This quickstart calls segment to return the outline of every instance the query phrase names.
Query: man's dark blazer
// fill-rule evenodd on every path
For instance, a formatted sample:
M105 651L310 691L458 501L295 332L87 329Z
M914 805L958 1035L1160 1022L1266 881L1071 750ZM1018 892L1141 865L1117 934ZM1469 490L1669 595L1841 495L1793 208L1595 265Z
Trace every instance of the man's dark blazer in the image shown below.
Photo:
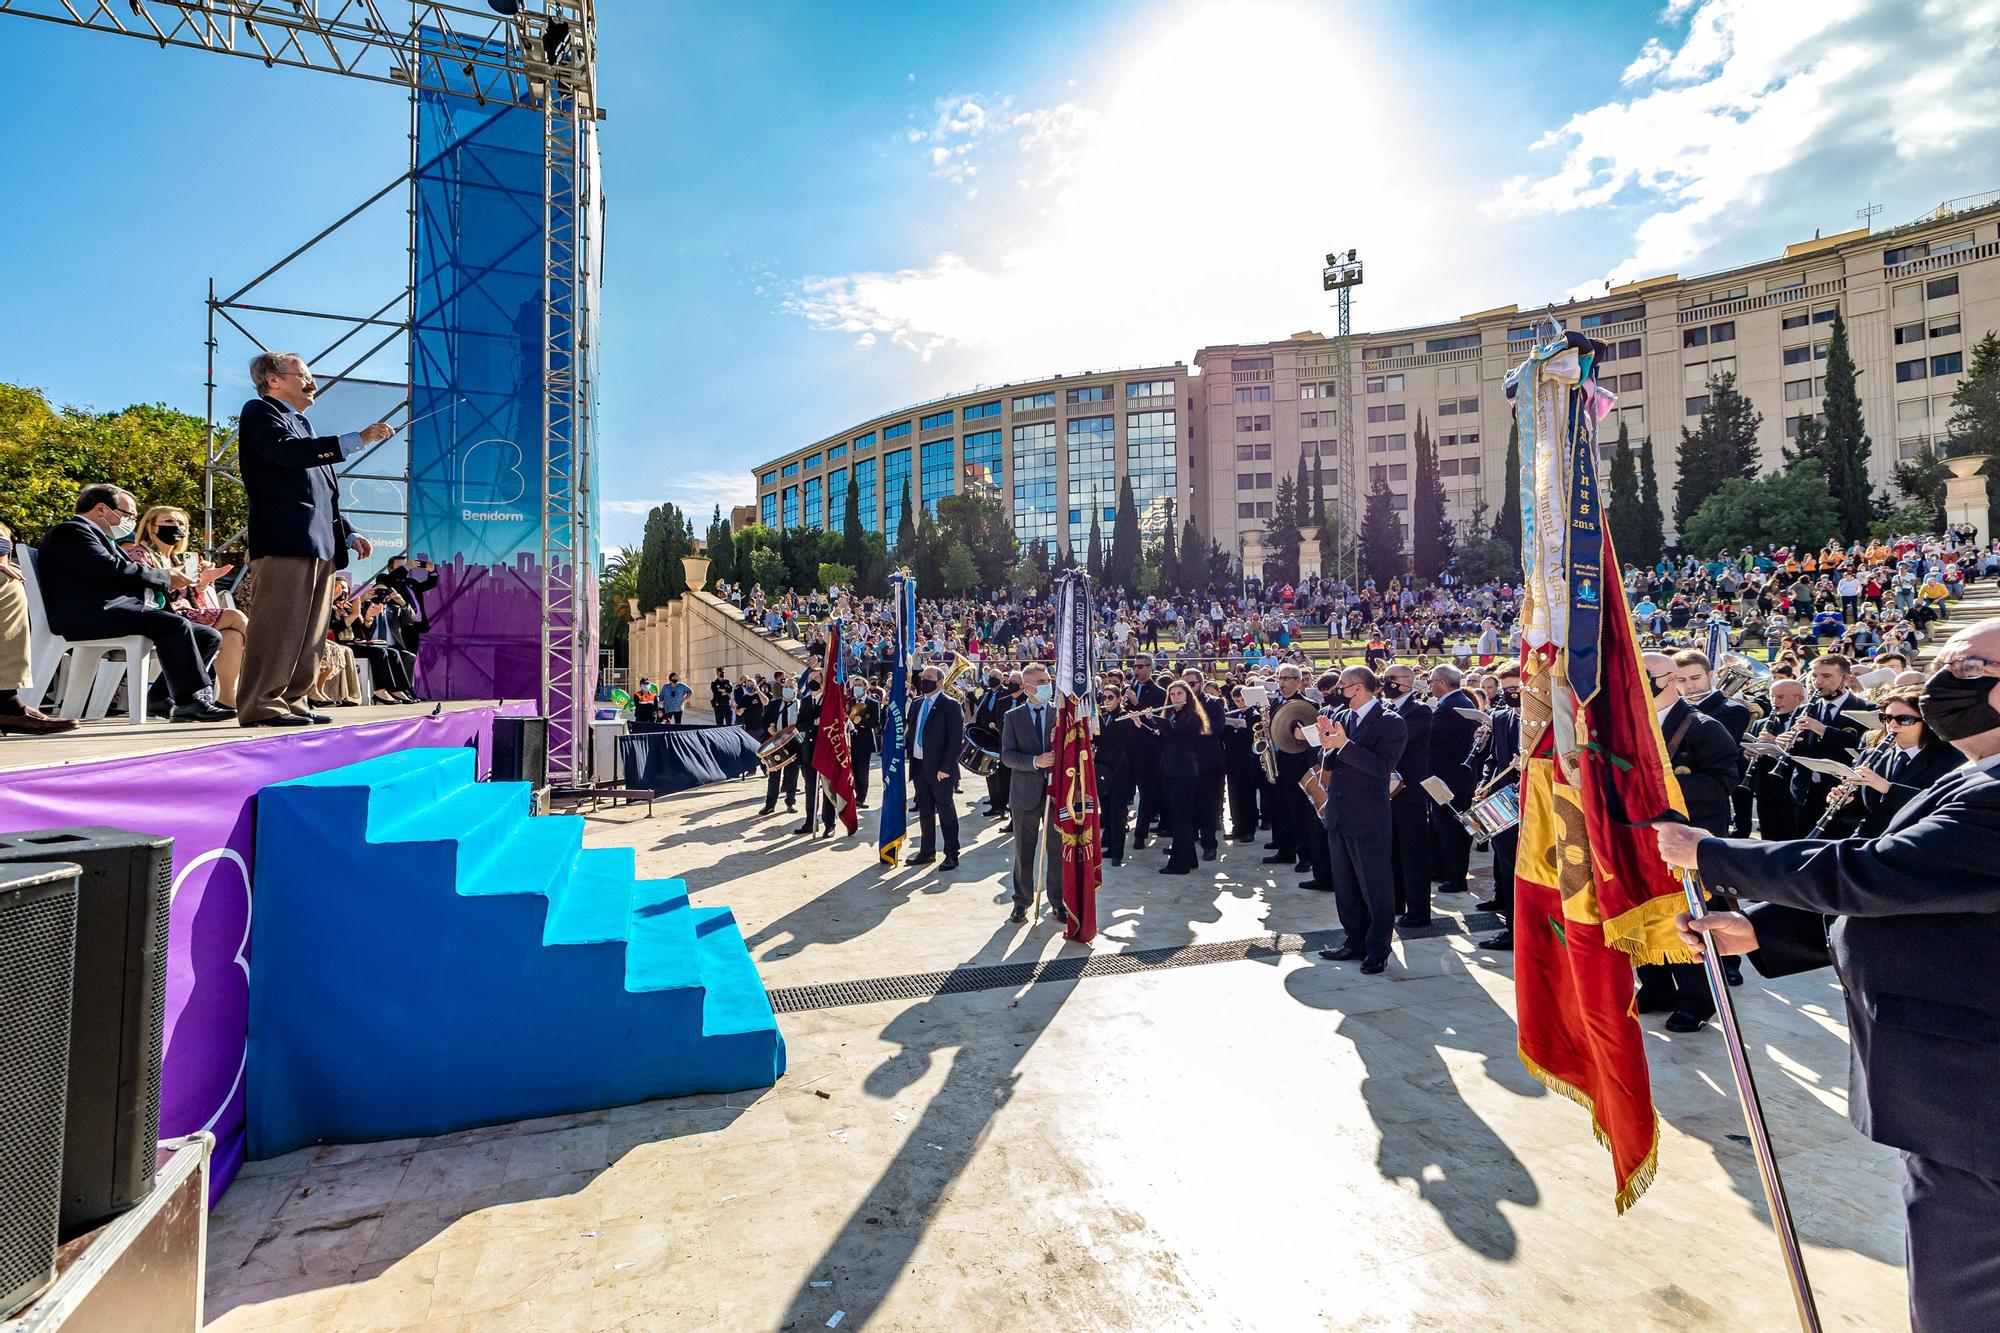
M1890 791L1884 794L1863 788L1857 800L1862 809L1862 816L1855 831L1857 836L1873 838L1880 835L1899 811L1935 783L1964 764L1963 754L1950 744L1936 743L1919 749L1906 769L1897 774Z
M936 773L955 771L964 738L963 714L959 701L941 689L929 695L913 695L907 704L905 748L911 774L918 773L914 757L918 742L918 719L922 717L926 697L933 701L921 735L924 762L921 775L932 782Z
M1392 835L1388 791L1389 773L1397 770L1408 738L1403 718L1378 702L1358 723L1352 709L1341 709L1334 717L1347 731L1348 743L1337 750L1326 750L1322 761L1328 777L1328 795L1322 821L1325 829L1353 839L1388 841Z
M1717 690L1712 690L1698 702L1692 704L1697 710L1721 723L1727 728L1732 739L1740 746L1753 718L1749 707L1726 696Z
M260 397L246 402L239 417L238 454L248 510L247 543L250 556L310 557L344 563L350 529L339 513L338 487L332 466L347 457L339 436L313 437L307 418L274 398Z
M1404 785L1393 800L1415 804L1426 809L1432 800L1419 785L1423 778L1430 775L1430 753L1433 713L1429 704L1412 691L1392 701L1384 698L1378 706L1386 707L1403 720L1405 731L1405 746L1397 767Z
M1727 836L1733 814L1732 795L1741 777L1741 751L1723 723L1678 698L1659 722L1668 745L1668 757L1686 804L1689 821L1717 836Z
M1460 708L1474 709L1479 707L1476 700L1461 689L1455 689L1438 699L1433 709L1430 737L1430 774L1405 774L1406 781L1417 782L1424 776L1436 776L1445 781L1458 801L1469 800L1476 788L1476 772L1469 761L1479 723L1456 712Z
M147 592L168 593L171 579L166 570L134 562L97 525L78 515L49 528L36 550L36 571L50 630L68 639L87 639L109 636L101 615L106 609L153 610Z
M1758 901L1749 911L1761 947L1749 957L1761 973L1775 978L1833 963L1844 986L1851 1038L1850 1115L1858 1129L1878 1142L2000 1180L2000 967L2000 780L1986 770L1961 767L1903 806L1881 838L1783 842L1710 839L1698 847L1699 872L1710 889Z
M1477 773L1481 785L1490 782L1515 763L1519 753L1520 723L1519 712L1514 708L1503 705L1492 710L1490 726L1484 743L1476 746L1469 760Z
M1828 729L1823 736L1804 731L1790 752L1794 758L1806 757L1830 759L1852 764L1864 734L1862 723L1846 716L1854 712L1873 710L1857 693L1850 691L1837 713L1831 713L1825 700L1814 696L1794 718L1809 717L1823 721ZM1789 788L1794 799L1802 806L1810 806L1815 815L1822 810L1835 779L1798 764L1789 765Z

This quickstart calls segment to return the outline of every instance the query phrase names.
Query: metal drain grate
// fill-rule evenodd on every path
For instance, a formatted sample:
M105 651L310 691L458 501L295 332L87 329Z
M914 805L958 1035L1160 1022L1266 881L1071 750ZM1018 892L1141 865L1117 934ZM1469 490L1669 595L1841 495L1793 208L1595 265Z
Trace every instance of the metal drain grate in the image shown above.
M787 1013L894 1000L919 1000L991 989L1017 989L1025 985L1266 958L1336 946L1345 936L1337 929L1294 934L1272 934L1246 939L1057 958L1032 962L970 966L941 971L770 989L768 993L774 1012ZM1469 913L1462 924L1449 918L1435 919L1429 926L1397 930L1400 939L1429 938L1500 928L1502 919L1492 913Z

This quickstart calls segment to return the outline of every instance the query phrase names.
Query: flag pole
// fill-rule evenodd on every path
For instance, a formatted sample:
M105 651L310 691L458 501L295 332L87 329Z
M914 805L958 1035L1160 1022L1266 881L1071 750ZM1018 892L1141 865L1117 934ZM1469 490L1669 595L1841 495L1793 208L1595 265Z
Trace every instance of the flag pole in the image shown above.
M1822 1328L1776 1159L1770 1143L1762 1109L1736 1017L1720 950L1710 946L1703 951L1704 968L1713 992L1763 1189L1785 1262L1800 1326L1807 1333L1820 1333ZM1690 869L1676 868L1693 919L1708 915L1698 873Z

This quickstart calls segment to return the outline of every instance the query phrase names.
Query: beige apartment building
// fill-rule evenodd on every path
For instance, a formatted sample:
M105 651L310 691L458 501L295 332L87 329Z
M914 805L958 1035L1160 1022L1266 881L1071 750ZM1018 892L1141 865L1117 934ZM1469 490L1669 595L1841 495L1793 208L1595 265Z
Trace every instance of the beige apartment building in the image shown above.
M1170 512L1184 516L1188 477L1189 370L1177 364L1067 375L958 393L874 418L756 468L759 519L771 528L842 528L851 479L856 489L862 529L883 533L893 547L906 484L914 508L959 493L984 493L1009 506L1019 542L1045 541L1050 549L1086 550L1093 513L1108 544L1122 480L1130 477L1142 529L1161 532Z
M1437 445L1449 516L1459 523L1500 504L1509 427L1503 383L1545 308L1508 305L1437 324L1353 335L1350 369L1355 480L1340 475L1335 341L1312 331L1278 341L1204 347L1186 364L1067 376L962 393L881 416L757 468L758 517L773 527L839 527L851 468L860 483L863 527L891 536L906 479L915 504L979 488L1011 505L1017 538L1083 551L1094 511L1108 534L1121 478L1130 475L1146 529L1193 514L1201 530L1255 571L1278 480L1319 455L1330 505L1357 479L1363 494L1379 477L1407 514L1414 462L1411 440L1420 414ZM1950 400L1978 339L2000 322L2000 193L1947 203L1922 220L1885 231L1859 229L1791 244L1780 257L1701 276L1658 275L1552 309L1565 327L1589 333L1608 348L1600 379L1619 396L1616 414L1601 428L1607 447L1622 421L1634 442L1652 441L1663 497L1671 497L1680 431L1701 415L1710 378L1727 370L1762 415L1763 463L1775 467L1803 417L1819 412L1833 313L1844 315L1855 360L1876 488L1890 488L1893 465L1945 433Z
M1671 497L1681 427L1693 425L1705 406L1708 380L1726 370L1763 416L1760 443L1765 467L1775 467L1803 417L1820 411L1829 334L1836 309L1846 320L1867 430L1874 444L1869 468L1877 489L1890 488L1893 466L1945 432L1951 398L1975 342L2000 320L2000 195L1945 205L1926 220L1886 231L1860 229L1794 243L1778 258L1700 276L1660 275L1553 308L1559 321L1606 343L1600 381L1618 394L1618 412L1601 426L1606 455L1622 420L1634 442L1652 440L1663 497ZM1499 508L1510 420L1503 386L1543 308L1508 305L1445 323L1354 335L1350 368L1354 462L1363 495L1381 478L1407 514L1414 462L1410 443L1420 414L1436 441L1449 518L1462 523L1482 504ZM1319 454L1330 503L1349 479L1338 476L1336 342L1315 332L1275 342L1208 347L1196 354L1192 498L1198 526L1256 569L1277 480Z

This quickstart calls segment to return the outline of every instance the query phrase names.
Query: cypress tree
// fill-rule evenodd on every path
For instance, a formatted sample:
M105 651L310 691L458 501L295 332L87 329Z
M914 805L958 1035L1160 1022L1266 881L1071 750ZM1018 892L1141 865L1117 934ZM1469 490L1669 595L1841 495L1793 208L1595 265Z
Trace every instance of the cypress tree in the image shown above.
M727 520L723 518L718 504L714 509L707 535L707 545L709 561L709 586L712 588L726 582L734 582L734 544Z
M1635 533L1636 549L1630 558L1635 563L1650 565L1658 561L1665 549L1664 514L1661 506L1653 443L1649 437L1641 446L1640 517Z
M1415 430L1415 474L1412 492L1412 539L1414 570L1420 577L1435 578L1449 559L1450 527L1445 515L1445 501L1436 451L1424 417L1420 411Z
M1389 582L1404 570L1402 523L1395 509L1392 495L1383 481L1377 481L1369 493L1366 510L1361 522L1360 545L1364 577L1375 580L1377 588L1386 588Z
M910 544L920 541L919 527L913 515L910 484L906 477L900 501L895 552L898 563L907 566L911 565L914 548Z
M1625 423L1621 420L1610 466L1606 499L1606 516L1615 549L1622 561L1633 562L1639 542L1638 532L1641 524L1641 501L1638 469Z
M1754 477L1758 466L1757 434L1762 418L1748 399L1736 389L1734 375L1726 372L1712 378L1707 385L1709 402L1694 431L1682 426L1674 514L1677 532L1710 495L1729 479Z
M1208 584L1207 562L1204 554L1205 544L1191 514L1184 522L1181 530L1179 548L1179 564L1183 591L1194 593L1202 592Z
M1494 522L1492 537L1505 543L1518 559L1521 553L1522 539L1522 517L1520 495L1520 456L1518 419L1510 419L1509 433L1503 478L1503 492L1501 508Z
M1104 561L1098 512L1093 508L1088 542L1086 568L1088 573L1093 580L1101 580L1104 572Z
M1827 362L1824 404L1824 438L1820 454L1822 468L1835 501L1841 540L1849 544L1867 538L1871 522L1871 487L1867 464L1872 445L1864 426L1856 383L1857 375L1843 318L1836 308Z
M841 562L858 571L865 563L864 528L859 510L860 494L856 470L850 466L847 485L846 502L842 531Z
M656 506L648 512L642 537L641 560L636 589L642 613L654 610L664 605L668 599L665 570L668 541L665 508Z
M1294 581L1299 577L1300 539L1299 497L1294 478L1289 475L1279 475L1272 513L1265 526L1267 580L1280 584Z
M1121 479L1110 550L1105 569L1105 579L1113 588L1134 589L1141 556L1141 539L1135 503L1129 476Z

